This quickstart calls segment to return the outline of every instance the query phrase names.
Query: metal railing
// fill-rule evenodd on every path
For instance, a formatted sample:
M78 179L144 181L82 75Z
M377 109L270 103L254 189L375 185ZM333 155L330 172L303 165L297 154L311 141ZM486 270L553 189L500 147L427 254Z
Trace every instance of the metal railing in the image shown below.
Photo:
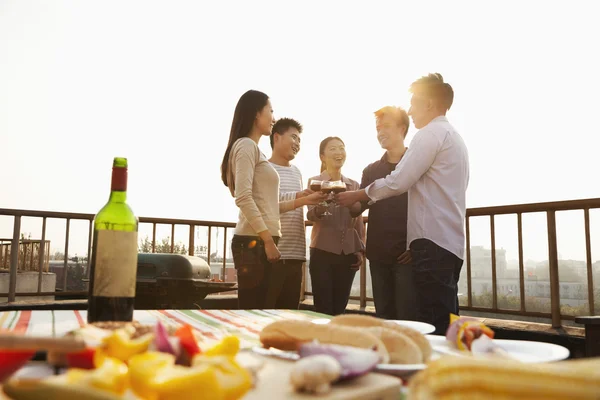
M583 210L584 216L589 314L594 314L594 300L590 230L590 209L600 209L600 198L592 199L474 208L468 209L466 217L466 252L467 304L460 307L464 310L536 317L551 318L553 326L560 326L562 319L573 319L574 316L561 314L556 226L556 211ZM548 250L551 312L542 312L527 310L525 299L525 291L522 220L523 214L545 212L547 216ZM513 214L517 216L517 235L518 241L520 309L504 309L498 306L496 256L495 216ZM8 297L9 302L15 301L16 296L45 296L69 293L66 286L67 273L63 274L62 291L42 292L38 282L38 292L28 293L17 293L16 289L19 241L21 230L21 217L37 217L42 218L41 242L46 241L46 223L48 218L66 219L66 226L64 271L67 271L69 245L70 221L75 220L89 221L88 243L87 250L88 256L87 267L88 275L93 231L93 214L66 213L8 209L0 209L0 216L13 216L14 220L9 273L10 277L8 293L0 293L0 297ZM473 305L470 224L471 217L489 216L491 245L492 299L491 307L478 307ZM175 246L175 227L181 225L189 227L188 253L194 256L196 227L206 227L208 231L207 253L209 265L211 261L212 237L212 229L222 228L224 232L223 243L223 257L220 276L225 281L227 258L227 239L228 229L235 227L235 223L195 220L139 217L139 223L152 225L152 252L156 251L156 225L171 225L170 246L172 252ZM364 262L359 274L360 284L360 295L349 298L358 301L363 310L373 299L367 295L367 273L366 262ZM307 271L305 265L302 292L302 297L313 294L305 290ZM306 225L311 226L313 222L307 221ZM364 216L364 221L368 224L368 218ZM42 253L39 260L44 258Z
M5 293L0 293L0 297L7 297L9 302L14 302L17 296L35 297L40 296L57 296L69 294L75 296L87 295L87 291L73 291L67 290L67 283L69 259L69 244L71 221L75 220L88 221L88 236L86 270L88 279L90 270L89 266L93 235L93 224L94 214L54 212L31 210L7 209L0 209L0 216L10 216L14 217L13 228L13 237L11 241L9 276L9 290ZM19 259L19 253L18 249L21 242L21 222L23 217L33 217L42 218L41 241L46 242L46 231L48 219L61 219L66 221L63 271L61 284L62 290L47 292L41 291L41 272L43 268L41 261L39 266L40 276L38 280L38 290L34 292L17 292L16 288ZM188 245L188 255L194 255L195 245L195 235L196 227L207 227L208 233L207 253L209 256L207 261L210 265L212 229L217 228L223 228L224 232L223 244L223 256L221 271L221 279L225 280L227 256L227 228L235 228L235 223L197 220L139 217L139 224L152 224L152 239L151 244L153 254L156 249L156 225L171 225L170 248L172 253L175 246L175 226L188 226L190 230ZM40 261L44 259L44 246L42 246L39 256Z
M553 327L561 327L561 319L573 319L576 316L561 314L559 278L558 251L556 224L556 212L563 211L583 210L584 216L585 243L586 253L588 309L590 315L595 315L594 298L590 225L590 209L600 209L600 198L514 205L474 208L467 209L466 218L466 256L468 296L466 306L462 306L461 309L474 311L547 318L551 318ZM550 294L550 312L528 311L526 305L523 248L523 214L540 213L546 213L546 225L548 241L548 251ZM517 215L517 230L519 265L519 279L520 309L516 310L501 309L498 305L496 257L495 217L501 215L511 215ZM471 217L489 217L490 228L492 284L492 307L473 307L470 222Z

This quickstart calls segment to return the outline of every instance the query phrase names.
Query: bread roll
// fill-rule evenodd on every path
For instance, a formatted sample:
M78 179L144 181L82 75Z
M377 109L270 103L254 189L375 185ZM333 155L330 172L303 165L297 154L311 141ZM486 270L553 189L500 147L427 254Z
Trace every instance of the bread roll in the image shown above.
M283 350L296 351L302 343L309 342L315 340L321 343L328 344L334 344L350 346L368 349L375 349L381 356L381 363L389 363L389 355L385 345L381 340L371 333L339 325L323 325L315 324L309 321L295 320L278 320L264 327L260 334L260 340L264 347L268 348L272 347Z
M352 328L361 331L365 331L374 335L383 342L389 354L391 364L421 364L423 359L423 354L417 345L408 336L385 327L369 327L365 328Z
M404 335L411 339L419 348L422 354L422 359L419 363L424 363L428 362L432 354L432 349L430 344L426 337L417 330L382 319L366 315L352 314L344 314L332 318L330 324L358 327L386 327Z

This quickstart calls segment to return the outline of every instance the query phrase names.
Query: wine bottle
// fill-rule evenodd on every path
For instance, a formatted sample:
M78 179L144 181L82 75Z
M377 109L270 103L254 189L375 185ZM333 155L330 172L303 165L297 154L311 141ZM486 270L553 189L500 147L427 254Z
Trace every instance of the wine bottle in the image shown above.
M111 192L108 203L95 215L89 290L89 300L87 318L89 323L99 321L131 321L133 316L137 271L137 243L138 221L130 207L126 202L127 184L127 159L116 157L113 162Z

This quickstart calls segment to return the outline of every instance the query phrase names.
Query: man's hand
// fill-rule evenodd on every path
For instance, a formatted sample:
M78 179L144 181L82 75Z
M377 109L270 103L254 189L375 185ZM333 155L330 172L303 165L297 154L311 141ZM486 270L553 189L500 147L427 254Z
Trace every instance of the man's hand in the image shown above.
M362 252L357 252L353 254L355 255L357 259L356 263L352 264L351 267L352 270L358 270L361 268L363 261L363 256Z
M406 250L405 252L400 255L397 259L397 262L400 264L410 264L412 261L411 251L410 250Z
M346 207L351 207L357 202L366 201L370 200L366 193L364 189L354 191L348 191L337 194L334 198L336 203L341 206Z

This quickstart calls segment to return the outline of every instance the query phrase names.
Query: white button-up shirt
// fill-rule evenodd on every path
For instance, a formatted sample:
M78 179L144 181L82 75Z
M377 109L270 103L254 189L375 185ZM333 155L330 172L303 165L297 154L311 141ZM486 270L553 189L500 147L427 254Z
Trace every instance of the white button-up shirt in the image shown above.
M466 193L469 177L469 162L467 148L462 138L443 115L434 119L427 125L417 132L403 158L393 171L386 177L377 180L366 188L366 193L372 202L399 195L408 191L408 211L407 246L415 239L424 238L430 240L464 260L465 242L464 224L466 211Z

